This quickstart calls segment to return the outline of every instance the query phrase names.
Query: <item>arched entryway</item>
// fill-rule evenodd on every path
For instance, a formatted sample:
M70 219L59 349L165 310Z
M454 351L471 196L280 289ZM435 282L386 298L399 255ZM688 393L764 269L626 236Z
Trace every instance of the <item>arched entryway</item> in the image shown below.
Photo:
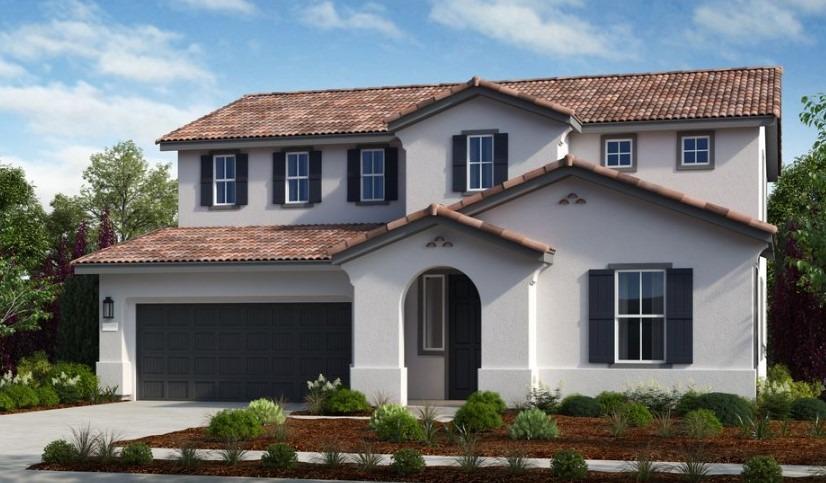
M410 282L404 300L404 358L407 371L409 400L462 400L478 389L478 371L481 366L481 303L477 287L469 277L461 271L447 267L436 267L421 273Z

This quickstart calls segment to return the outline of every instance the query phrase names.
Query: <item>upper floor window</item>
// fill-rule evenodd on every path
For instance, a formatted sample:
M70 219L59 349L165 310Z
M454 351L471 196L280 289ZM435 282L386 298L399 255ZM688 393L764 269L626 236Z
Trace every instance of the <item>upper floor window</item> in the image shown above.
M309 152L288 152L286 155L286 169L287 169L285 181L286 185L286 203L309 203Z
M623 136L621 137L606 137L603 141L603 163L606 167L615 168L634 168L634 159L635 139L631 136Z
M489 188L493 185L493 176L494 166L493 151L494 135L467 135L468 148L467 151L468 155L467 164L468 174L467 178L468 182L467 191L483 190Z
M713 133L709 132L698 133L694 132L690 133L681 133L678 137L678 168L709 168L713 167Z
M226 154L222 155L216 155L213 157L214 165L214 195L215 205L232 205L236 203L236 158L234 154Z
M617 358L619 362L660 362L665 360L665 270L618 270L615 274L616 298L615 302L616 312L616 324Z
M384 149L365 149L361 151L361 201L385 201L385 168Z

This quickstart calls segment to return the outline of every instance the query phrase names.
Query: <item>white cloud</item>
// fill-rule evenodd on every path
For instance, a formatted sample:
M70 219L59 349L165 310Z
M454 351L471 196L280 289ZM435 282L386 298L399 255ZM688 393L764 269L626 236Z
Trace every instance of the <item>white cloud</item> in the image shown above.
M20 77L26 74L26 70L21 66L17 64L6 61L0 57L0 78L13 78Z
M826 13L826 0L791 0L787 2L778 2L771 0L751 0L721 1L717 0L698 6L694 11L693 20L696 26L708 33L740 44L757 42L767 40L781 40L804 41L808 40L803 22L802 15L814 15Z
M176 0L174 2L192 9L201 10L248 15L256 12L256 8L254 4L247 0Z
M401 39L405 37L405 33L391 20L384 16L383 8L377 5L369 4L359 10L345 9L340 12L332 1L324 1L304 8L300 13L301 20L307 25L326 30L334 29L376 31L390 38Z
M632 57L635 53L637 43L629 33L627 27L598 28L582 18L562 11L563 6L580 6L580 2L574 1L545 2L494 0L443 0L434 2L430 12L430 20L454 29L475 31L481 35L542 54L560 56Z

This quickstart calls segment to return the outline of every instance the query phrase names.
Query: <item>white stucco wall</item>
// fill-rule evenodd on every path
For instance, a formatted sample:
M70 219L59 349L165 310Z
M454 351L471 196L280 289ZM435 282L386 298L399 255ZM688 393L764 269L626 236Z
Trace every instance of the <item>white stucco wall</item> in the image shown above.
M651 131L637 131L637 167L633 175L736 210L756 218L764 219L765 187L765 163L761 155L761 147L765 145L762 127L744 128L720 128L715 130L715 167L709 170L677 170L677 132L673 130ZM572 133L570 137L570 153L578 157L597 164L601 163L601 133ZM635 132L630 127L628 132Z
M419 285L416 281L412 281L404 301L404 356L408 379L408 399L413 400L441 400L446 398L445 387L445 374L446 368L444 355L432 354L419 355Z

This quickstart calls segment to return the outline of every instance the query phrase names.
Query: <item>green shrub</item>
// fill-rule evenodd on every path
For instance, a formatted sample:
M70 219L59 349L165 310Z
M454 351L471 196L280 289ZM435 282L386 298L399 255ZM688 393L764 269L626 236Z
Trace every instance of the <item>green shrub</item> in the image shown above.
M708 393L699 395L691 401L686 403L682 409L687 412L698 409L707 409L713 411L719 421L726 426L737 426L741 420L745 420L753 417L753 408L750 402L739 396L733 394L721 393Z
M802 398L793 402L790 411L791 417L796 420L808 420L812 421L818 419L826 419L826 402L819 399L811 398Z
M462 427L469 431L474 432L485 431L502 427L503 421L497 406L478 400L476 401L468 401L456 412L453 422L457 427Z
M295 450L287 444L280 443L269 445L266 450L266 453L262 455L261 460L263 466L278 469L289 469L295 466L297 462L297 455Z
M57 405L60 403L59 396L51 386L44 385L35 388L39 405L48 407Z
M14 400L10 396L6 394L0 389L0 412L4 412L11 411L17 408Z
M631 401L640 403L646 406L651 412L660 413L670 409L673 410L681 397L679 390L675 388L667 390L654 383L655 384L641 384L628 389L623 394Z
M269 399L262 398L250 402L247 409L256 417L260 424L281 424L285 422L286 416L282 407L278 404Z
M598 401L591 397L576 394L566 397L560 404L559 412L564 415L579 417L599 417L601 414L601 407Z
M376 432L378 437L383 440L396 442L415 441L421 440L423 435L421 427L415 417L407 411L404 407L394 404L385 404L376 409L370 419L369 427Z
M391 468L397 473L401 475L408 475L421 472L425 467L425 462L420 452L417 450L410 448L404 448L395 452L392 456Z
M42 462L49 464L67 464L77 460L77 453L73 445L65 440L61 439L50 442L44 449L42 456Z
M263 428L258 418L253 412L247 409L226 409L217 413L211 418L207 429L207 433L214 438L222 440L242 440L251 439L260 436L263 432Z
M601 408L601 415L605 416L610 414L617 410L629 400L623 393L608 391L603 391L595 397Z
M151 449L147 444L138 442L134 443L130 443L122 449L121 455L121 459L124 464L132 466L144 466L152 463L153 457Z
M758 410L761 415L770 419L777 420L781 420L789 418L793 401L788 394L782 393L768 394L759 401Z
M40 385L48 381L48 375L52 369L52 365L49 361L45 351L37 351L29 356L21 358L17 365L17 374L28 373L32 375L33 381L36 385Z
M325 399L323 405L323 410L324 414L337 415L344 415L367 412L371 409L365 396L362 392L345 388L341 388L329 393Z
M688 391L681 396L676 404L674 412L678 415L684 415L691 411L699 408L698 403L699 398L703 393L691 390L692 391Z
M566 480L583 480L587 477L588 467L582 455L573 450L567 450L563 449L558 451L554 454L550 464L552 473L555 478Z
M770 456L756 456L751 458L743 465L743 469L741 475L746 483L779 483L783 481L782 470L780 466L774 458Z
M466 401L466 403L482 403L490 405L500 414L504 413L507 408L506 404L498 393L493 391L476 391L470 395Z
M555 420L547 415L539 409L533 408L534 409L523 410L518 414L509 430L509 434L512 439L525 440L549 440L559 437L559 431Z
M529 408L534 408L539 409L547 413L551 413L556 412L561 397L559 387L553 392L550 391L548 387L541 383L539 383L531 387L526 399L526 406Z
M98 320L99 316L99 277L95 275L76 274L64 280L59 299L60 322L57 326L55 349L55 355L56 359L86 364L93 367L99 356Z
M722 432L722 425L713 411L706 409L698 409L688 412L683 419L683 429L688 436L692 438L703 439L718 435Z
M0 391L8 396L13 402L16 409L23 409L33 407L39 404L37 393L33 387L21 384L10 384L3 387Z
M63 403L71 403L86 400L91 400L96 394L98 387L98 381L97 377L88 366L76 363L60 362L53 366L49 374L49 381Z
M653 416L646 406L636 402L627 402L621 406L619 410L626 416L629 425L636 427L645 427L651 424L653 420Z
M809 382L793 380L789 371L783 364L775 364L768 369L767 375L766 379L759 379L757 389L759 403L764 397L775 394L786 394L792 400L804 398L818 398L824 390L823 384L819 381Z

